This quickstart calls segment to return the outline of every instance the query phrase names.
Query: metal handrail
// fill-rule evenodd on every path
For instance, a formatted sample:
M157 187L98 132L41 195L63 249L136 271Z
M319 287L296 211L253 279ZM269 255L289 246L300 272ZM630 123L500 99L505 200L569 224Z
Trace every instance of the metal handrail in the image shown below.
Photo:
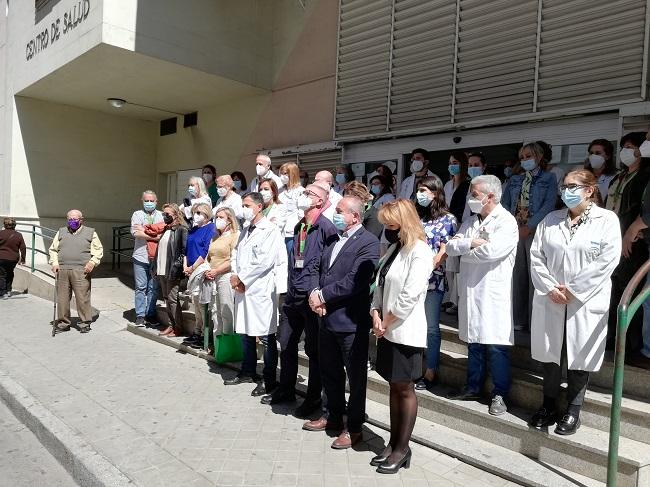
M117 267L119 270L121 263L121 257L131 258L131 253L126 253L122 251L133 251L134 247L122 247L122 239L123 239L135 242L135 238L131 235L131 225L123 225L121 226L116 226L112 228L113 233L112 242L113 243L111 251L112 257L112 267L113 271Z
M35 257L36 253L48 256L48 252L40 249L36 249L36 237L39 236L39 237L53 241L55 234L56 236L57 231L48 227L29 223L16 222L16 227L31 227L31 230L20 231L20 233L26 233L31 235L31 246L26 246L27 249L31 250L31 256L30 269L31 273L39 272L51 278L55 278L54 274L49 272L44 271L35 267ZM52 233L47 236L46 232ZM35 230L40 228L41 232Z
M612 398L608 457L607 480L607 487L615 487L617 483L618 459L618 454L620 431L620 423L624 377L626 338L629 325L636 312L650 296L650 285L646 285L636 298L632 299L634 292L642 280L650 271L650 259L635 273L625 289L617 309L617 330L616 334L614 380Z

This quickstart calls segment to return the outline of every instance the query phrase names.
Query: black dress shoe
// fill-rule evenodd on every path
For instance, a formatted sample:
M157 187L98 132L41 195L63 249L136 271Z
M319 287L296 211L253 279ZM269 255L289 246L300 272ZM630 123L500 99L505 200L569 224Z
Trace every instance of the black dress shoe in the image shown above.
M320 400L314 401L309 400L305 399L301 405L294 410L294 416L300 418L305 418L309 416L314 412L320 409L322 404Z
M254 381L252 377L244 376L236 376L236 377L232 379L224 380L224 385L228 386L229 385L237 385L245 383L253 383Z
M376 456L371 459L370 464L372 466L378 466L385 462L388 458L392 452L392 447L391 449L390 445L386 447L382 453Z
M464 387L462 390L453 393L447 394L447 398L452 400L467 401L473 401L481 399L480 393L471 391Z
M251 393L251 396L256 397L262 396L266 394L267 392L265 387L263 383L259 383Z
M376 471L383 474L394 474L398 473L399 469L403 466L407 470L410 466L411 456L412 454L409 448L403 458L393 463L388 463L388 458L386 461L379 465Z
M561 420L557 425L555 429L555 433L559 435L571 435L575 433L580 426L580 421L579 417L568 413L563 416Z
M550 411L543 407L541 407L532 417L528 424L532 427L539 429L547 427L554 424L557 420L557 413L554 411Z
M286 392L279 389L272 393L273 394L268 394L262 397L260 401L262 404L269 405L285 403L290 403L295 401L295 393Z
M415 384L415 389L418 390L430 390L437 382L437 378L434 378L434 380L428 380L425 378L420 378Z

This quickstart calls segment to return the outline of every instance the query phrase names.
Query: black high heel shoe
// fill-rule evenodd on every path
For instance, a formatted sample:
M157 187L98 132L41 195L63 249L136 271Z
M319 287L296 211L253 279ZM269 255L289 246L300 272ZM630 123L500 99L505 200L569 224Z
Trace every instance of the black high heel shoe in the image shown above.
M371 459L370 464L372 466L378 466L385 462L391 454L392 453L392 449L387 446L382 453L376 456Z
M410 464L412 453L409 447L407 452L403 458L394 463L390 464L385 462L378 466L376 472L384 474L394 474L398 473L399 469L403 467L406 469L410 468Z

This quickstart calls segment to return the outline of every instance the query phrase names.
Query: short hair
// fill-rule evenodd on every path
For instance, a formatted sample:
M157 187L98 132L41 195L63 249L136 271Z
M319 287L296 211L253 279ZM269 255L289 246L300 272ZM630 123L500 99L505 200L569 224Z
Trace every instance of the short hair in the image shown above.
M482 152L476 151L475 152L471 152L467 157L468 162L469 162L469 158L474 157L475 157L479 158L482 165L485 166L487 165L487 161L485 156Z
M400 225L399 237L402 244L405 249L410 249L416 244L418 240L426 242L426 237L416 209L412 201L404 199L399 199L385 203L379 210L378 215L378 221L384 225Z
M156 194L153 190L149 190L149 189L143 192L141 197L143 200L146 195L153 196L157 201L157 196Z
M305 189L313 188L311 190L319 195L319 196L323 201L324 203L328 201L329 199L329 190L325 189L322 185L314 183L312 184L308 184L306 188ZM313 191L313 189L316 189L316 191Z
M242 197L242 201L247 198L251 199L255 204L264 206L264 201L262 195L258 192L251 192L244 194Z
M319 175L326 176L329 183L332 184L333 184L334 180L333 176L331 172L327 170L320 170L322 171L318 171L315 176L315 180Z
M258 189L259 191L261 187L264 183L266 183L270 186L273 197L273 202L277 204L278 202L279 204L279 198L278 200L279 192L278 187L276 183L273 179L269 178L265 178L267 179L263 179L259 184Z
M595 139L589 144L588 148L588 152L590 152L593 146L597 145L602 147L605 153L606 157L603 173L609 175L614 175L617 171L615 163L614 152L614 147L611 141L604 139ZM590 170L592 169L588 159L585 164L585 168Z
M66 214L66 219L70 214L70 213L74 212L79 214L79 218L82 219L83 219L83 215L81 211L76 209L70 209Z
M212 210L211 205L210 205L206 203L198 203L192 206L192 214L199 213L203 214L206 218L207 220L211 220L212 218Z
M471 185L480 187L484 193L492 193L494 196L496 202L499 203L501 199L502 193L502 186L501 182L497 176L491 175L479 175L481 176L474 177L471 181Z
M227 175L221 175L216 178L216 182L219 183L220 181L222 182L230 188L233 188L234 184L231 176L226 174Z
M5 217L3 220L3 227L6 229L15 229L16 225L16 221L14 218L10 217Z
M223 206L217 209L215 213L215 218L220 213L226 213L229 223L233 232L239 232L239 224L236 216L232 208Z
M364 215L365 205L360 199L353 197L344 197L344 201L346 199L349 205L349 209L353 212L359 215L360 220L362 220Z
M344 188L343 195L357 198L365 204L373 200L373 195L370 193L365 185L359 181L353 180L346 184Z
M280 166L279 172L281 175L283 171L287 173L289 180L288 184L286 185L288 189L292 189L300 185L300 177L298 165L292 162L287 162Z
M211 164L207 164L203 166L202 171L206 169L208 169L216 178L217 173L216 168Z
M633 144L637 148L641 146L646 139L646 132L629 132L623 136L620 140L620 147L623 148L625 143L629 142Z
M194 176L189 178L189 184L194 184L196 183L199 187L199 194L195 196L197 197L201 197L207 195L207 191L204 180L200 177L199 177Z
M247 181L245 175L240 171L235 171L230 174L230 176L233 180L233 186L235 177L239 179L241 182L241 190L243 191L247 190Z
M187 226L183 213L180 209L178 205L174 203L167 203L162 206L163 211L168 208L171 209L174 216L174 221L178 224L183 226Z
M270 169L271 163L271 159L268 155L264 154L258 154L256 157L256 163L258 159L262 159L269 167Z
M429 153L426 149L420 148L415 148L417 149L413 149L411 153L411 157L415 156L414 155L419 153L423 158L424 160L429 161Z

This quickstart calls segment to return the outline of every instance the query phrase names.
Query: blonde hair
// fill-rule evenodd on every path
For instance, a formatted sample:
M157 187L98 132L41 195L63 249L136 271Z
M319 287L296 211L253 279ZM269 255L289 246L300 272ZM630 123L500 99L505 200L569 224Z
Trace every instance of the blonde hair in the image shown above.
M369 202L373 200L373 195L370 193L365 185L358 181L354 180L344 185L344 196L348 196L355 197L361 200L364 204Z
M206 218L207 222L208 221L212 219L212 211L211 206L205 203L196 203L192 208L192 214L199 213L203 214Z
M190 177L189 182L190 185L197 184L199 188L199 194L195 196L197 197L196 198L202 197L208 194L206 188L205 183L202 177Z
M289 177L289 183L285 186L289 189L292 189L300 185L300 172L297 164L290 162L281 165L279 171L280 175L285 170Z
M171 208L174 218L174 223L187 227L187 223L186 222L183 214L178 205L174 203L167 203L162 206L163 211L168 208Z
M403 247L410 250L419 240L426 242L426 237L419 217L416 209L412 201L404 199L398 199L386 203L379 209L378 216L378 221L384 225L398 225L400 228L399 237Z
M235 233L239 232L239 225L235 214L232 208L226 207L222 207L217 210L215 214L215 218L220 213L225 213L230 226L232 232Z

